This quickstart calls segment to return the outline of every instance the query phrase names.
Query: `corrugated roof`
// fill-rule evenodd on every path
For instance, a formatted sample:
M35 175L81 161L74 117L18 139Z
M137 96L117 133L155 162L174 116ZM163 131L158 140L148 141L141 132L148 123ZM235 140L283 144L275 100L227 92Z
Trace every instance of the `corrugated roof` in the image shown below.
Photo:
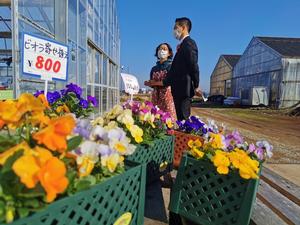
M222 55L227 62L229 63L232 68L234 67L239 60L241 56L242 55Z
M264 43L276 51L280 54L285 57L296 57L296 58L300 57L300 38L296 38L278 37L255 37L257 38Z

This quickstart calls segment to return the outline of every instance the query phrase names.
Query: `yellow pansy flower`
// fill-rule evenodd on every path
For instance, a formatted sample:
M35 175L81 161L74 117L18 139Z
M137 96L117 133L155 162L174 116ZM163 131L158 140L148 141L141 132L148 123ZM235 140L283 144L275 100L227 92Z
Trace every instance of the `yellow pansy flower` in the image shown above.
M78 169L79 175L80 177L84 177L85 176L90 175L93 169L95 164L93 160L92 160L88 157L84 157L82 160L81 165L80 163Z
M189 140L188 143L188 147L192 149L193 148L195 147L198 148L202 147L202 142L198 139L194 140Z
M191 151L190 151L194 158L195 157L197 159L199 159L203 157L204 156L204 152L203 152L196 148L192 148Z

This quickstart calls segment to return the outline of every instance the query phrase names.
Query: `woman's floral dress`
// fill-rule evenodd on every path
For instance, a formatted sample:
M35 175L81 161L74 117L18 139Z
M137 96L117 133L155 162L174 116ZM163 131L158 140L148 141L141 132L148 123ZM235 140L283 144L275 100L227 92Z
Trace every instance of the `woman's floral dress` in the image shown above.
M176 119L176 114L175 107L172 94L171 93L171 87L154 87L154 89L152 93L152 101L154 105L158 105L159 108L166 112L169 112L174 119ZM171 66L172 60L168 60L162 63L158 62L157 62L156 66L155 66L151 69L150 78L153 80L158 81L162 81L166 76Z

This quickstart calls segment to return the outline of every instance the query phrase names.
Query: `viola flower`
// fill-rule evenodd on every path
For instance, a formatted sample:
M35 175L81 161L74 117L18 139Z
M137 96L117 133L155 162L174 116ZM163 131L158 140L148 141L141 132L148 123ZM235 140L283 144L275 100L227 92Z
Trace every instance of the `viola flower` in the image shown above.
M252 143L250 144L248 149L249 153L251 153L255 152L256 148L254 144Z
M211 134L209 134L211 138L210 141L213 148L218 149L223 149L225 147L224 140L225 139L223 135L219 134L209 133Z
M35 139L38 143L39 144L43 144L48 148L54 151L64 152L67 148L67 143L66 139L69 134L71 134L75 126L75 121L73 117L69 115L65 116L59 117L51 120L49 123L48 127L34 134L33 135L33 139Z
M78 164L78 169L79 177L82 177L90 175L92 171L94 168L95 163L88 157L83 157L81 164Z
M78 85L71 83L67 85L66 84L66 88L67 88L65 92L66 95L67 93L71 92L75 93L78 98L80 98L80 97L82 93L82 90Z
M42 186L45 190L47 194L46 199L47 202L52 202L57 196L57 194L62 193L65 191L68 186L69 182L66 176L66 167L64 163L56 157L53 157L47 161L43 166L40 171L38 175L38 177Z
M212 161L215 167L217 167L217 172L220 174L228 174L229 170L230 162L229 158L227 157L227 153L219 150L218 149L212 159Z
M57 113L65 112L66 113L70 113L70 110L66 104L64 104L62 105L57 107L56 110Z
M42 94L44 93L40 94L36 97L41 100L42 104L47 108L49 109L50 108L49 103L46 98L44 94Z
M30 155L24 155L15 161L15 162L12 167L16 175L20 177L21 182L28 188L34 188L38 182L38 179L37 175L40 170L40 166L38 165L36 160L34 156Z
M50 104L52 104L57 101L57 100L61 98L61 96L59 92L57 91L53 91L55 92L48 92L47 95L47 99Z
M82 107L86 109L87 107L88 109L88 101L82 98L81 98L79 103Z
M36 97L37 97L42 94L44 94L44 91L40 90L36 91L37 92L33 95Z
M6 150L0 154L0 165L2 165L3 166L8 158L14 154L14 153L19 151L22 150L24 151L24 154L31 151L30 146L29 148L28 144L24 141L19 144L15 146L11 147L11 148Z
M272 153L273 147L274 146L270 145L267 141L258 141L256 144L258 148L257 147L256 153L259 159L262 160L264 159L264 156L266 156L266 158L271 158L273 155L273 151Z
M0 119L0 129L2 129L4 127L5 123L6 122Z
M230 134L226 135L225 139L225 143L226 147L228 150L232 150L237 146L241 144L243 144L244 141L242 137L238 131L234 131Z
M101 164L102 166L107 167L110 172L114 172L119 164L123 162L124 158L120 156L118 155L120 154L114 153L110 155L108 155L102 156L101 159Z
M74 129L74 133L78 134L87 139L89 138L92 127L89 120L87 119L77 119L76 123L76 127Z
M98 105L97 99L95 97L88 95L87 97L87 101L92 103L94 106L95 107L99 106Z

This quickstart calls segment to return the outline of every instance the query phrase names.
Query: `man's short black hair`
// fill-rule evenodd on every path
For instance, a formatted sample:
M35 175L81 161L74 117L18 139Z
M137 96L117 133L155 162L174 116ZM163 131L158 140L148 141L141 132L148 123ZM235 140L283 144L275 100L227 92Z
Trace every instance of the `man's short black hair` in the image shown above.
M182 17L180 18L176 18L175 23L177 23L181 26L185 26L183 25L187 26L188 30L188 32L190 32L192 28L192 23L190 19L186 17Z

